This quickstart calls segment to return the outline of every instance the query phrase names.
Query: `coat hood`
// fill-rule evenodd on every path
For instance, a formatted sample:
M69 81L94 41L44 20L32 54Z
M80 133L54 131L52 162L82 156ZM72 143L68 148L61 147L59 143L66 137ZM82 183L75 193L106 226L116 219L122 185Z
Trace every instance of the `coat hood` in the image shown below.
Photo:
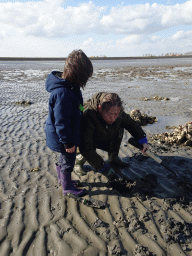
M80 90L80 87L77 85L71 84L71 82L62 78L61 79L62 72L56 71L52 71L48 76L46 80L45 87L46 85L46 90L51 93L54 89L60 88L63 87L67 87L71 89L72 90Z
M85 110L88 109L92 109L96 111L97 111L98 107L98 105L100 105L103 99L106 95L107 94L109 93L106 92L102 92L94 94L93 98L88 100L88 101L84 103L84 106Z

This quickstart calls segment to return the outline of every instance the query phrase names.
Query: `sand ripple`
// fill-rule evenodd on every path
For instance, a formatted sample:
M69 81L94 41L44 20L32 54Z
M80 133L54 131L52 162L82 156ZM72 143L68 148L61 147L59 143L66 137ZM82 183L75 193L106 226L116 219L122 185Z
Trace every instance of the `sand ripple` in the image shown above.
M136 181L135 190L121 194L109 185L106 178L90 169L86 164L87 176L78 176L73 173L73 178L79 180L88 193L85 198L91 197L101 200L107 204L106 209L93 209L62 195L62 191L58 184L54 165L59 155L48 149L45 138L44 127L47 114L47 105L48 95L44 90L42 79L47 71L39 74L36 79L37 85L34 90L32 81L30 87L19 85L20 90L14 86L10 86L6 81L5 92L1 97L0 112L0 239L0 256L10 255L14 256L29 255L38 256L72 255L76 256L137 255L192 255L192 202L191 191L186 191L176 185L173 179L168 176L169 172L162 166L158 164L151 159L142 155L135 149L126 144L129 135L125 133L119 156L125 160L130 161L131 167L123 169L123 173ZM165 116L166 111L171 116L178 116L179 111L183 119L188 118L190 114L189 108L191 96L187 96L187 91L180 93L179 81L175 82L176 78L183 77L183 70L174 68L174 79L170 81L171 68L166 76L168 84L166 91L162 91L163 85L159 88L160 80L154 82L155 73L141 70L142 78L137 85L134 76L139 76L139 69L131 73L130 69L117 72L118 77L124 72L123 80L129 75L130 85L125 87L123 82L116 88L124 99L126 108L130 110L135 109L148 110L147 114L157 116ZM191 176L192 156L191 148L153 144L152 151L157 154L173 168L178 170L181 174ZM148 174L156 175L158 183L147 195L140 194L141 183L136 183ZM177 106L177 101L161 102L143 101L143 97L151 97L154 91L155 95L181 98ZM89 84L87 92L83 92L86 97L96 91L95 83L102 72L98 72ZM29 77L32 72L20 72L16 70L14 75L23 77L22 83L31 81ZM153 77L154 84L153 91L147 95L143 95L147 88L146 80L150 81L149 76ZM23 99L33 101L30 106L15 105L14 103ZM113 75L113 80L116 72L108 71L104 76ZM107 153L99 151L102 156L107 160ZM165 70L159 70L159 75L165 75ZM186 72L186 80L190 79L191 75ZM107 84L102 85L104 90L108 89ZM178 125L170 123L167 118L168 125ZM182 107L174 111L176 106ZM157 125L162 128L160 121ZM147 72L145 76L142 72ZM135 107L135 102L139 103ZM0 89L3 91L3 85Z

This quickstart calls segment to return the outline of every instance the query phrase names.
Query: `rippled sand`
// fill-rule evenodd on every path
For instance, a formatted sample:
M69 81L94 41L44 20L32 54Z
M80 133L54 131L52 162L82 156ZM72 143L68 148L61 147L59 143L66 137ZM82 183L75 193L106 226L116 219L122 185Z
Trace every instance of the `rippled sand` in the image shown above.
M49 255L76 255L80 256L127 255L192 255L192 203L191 190L184 188L179 188L173 178L169 176L170 172L150 158L144 156L136 149L128 145L127 140L130 136L125 133L119 156L125 160L130 161L131 167L122 170L128 177L136 181L135 191L128 191L122 194L107 185L107 179L94 171L86 164L87 176L78 176L73 173L73 178L80 180L82 186L87 190L88 194L85 198L93 197L106 203L107 207L103 209L94 209L63 196L61 188L58 184L54 164L57 160L58 154L51 151L46 145L44 130L44 126L47 115L47 104L49 96L44 87L44 80L50 70L45 68L34 71L33 69L7 69L1 71L0 100L0 233L0 256L9 255L13 256L28 255L40 256ZM149 135L164 132L166 125L175 126L192 120L191 91L191 72L192 66L178 66L172 67L168 66L154 67L126 67L119 69L113 68L109 70L97 68L83 93L85 100L97 91L116 91L123 98L127 112L133 109L138 109L147 114L158 118L158 123L143 127ZM170 146L158 144L151 144L151 150L169 164L171 168L186 176L191 177L192 169L192 151L191 147ZM147 196L139 192L143 185L137 182L147 174L154 174L157 178L158 184L150 189ZM169 97L171 101L144 101L144 98L149 98L155 95ZM16 101L29 100L34 103L28 106L16 105ZM101 155L107 160L107 153L100 151Z

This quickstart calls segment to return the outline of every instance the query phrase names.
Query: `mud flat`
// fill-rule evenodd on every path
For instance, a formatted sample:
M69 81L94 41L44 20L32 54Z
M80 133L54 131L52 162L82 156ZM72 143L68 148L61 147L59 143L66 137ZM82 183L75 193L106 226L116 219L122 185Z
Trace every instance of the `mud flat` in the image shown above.
M1 94L0 109L0 231L0 255L18 256L23 255L41 256L70 255L78 256L139 255L192 255L192 190L179 184L173 177L170 171L150 158L141 154L139 150L129 145L127 141L130 135L125 132L119 155L125 160L130 161L130 168L126 168L121 171L136 182L133 186L119 192L109 185L107 179L99 173L94 172L87 163L85 167L86 175L80 177L73 172L73 178L80 180L81 186L87 190L86 198L91 197L106 202L106 209L95 209L63 196L61 188L58 184L54 165L57 160L58 155L47 148L45 139L44 126L47 115L47 104L49 95L45 92L44 83L46 75L50 72L50 68L37 69L27 68L20 70L12 68L7 68L1 71L0 76L1 81L0 90ZM167 125L176 127L192 120L191 91L192 79L191 75L192 65L166 66L128 67L106 69L97 67L92 78L83 92L84 98L88 99L93 93L100 91L116 91L123 98L126 112L137 109L146 115L156 117L157 122L143 126L151 144L151 151L156 154L172 168L190 180L192 172L192 147L165 143L151 138L155 135L167 132L173 132L173 129L166 129ZM107 152L100 151L101 155L107 160ZM29 101L33 104L15 104ZM152 98L158 96L158 101Z

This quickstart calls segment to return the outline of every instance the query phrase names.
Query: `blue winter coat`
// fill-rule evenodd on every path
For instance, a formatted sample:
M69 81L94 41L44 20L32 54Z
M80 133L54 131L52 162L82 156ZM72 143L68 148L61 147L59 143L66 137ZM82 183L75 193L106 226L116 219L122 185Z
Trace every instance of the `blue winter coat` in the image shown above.
M80 121L81 113L79 108L80 104L83 105L83 101L82 94L78 85L71 84L71 82L61 78L61 72L53 71L48 76L46 80L46 91L50 92L49 105L49 111L45 129L46 137L46 143L48 147L52 150L57 152L64 153L66 148L70 148L74 146L78 146L80 139Z

